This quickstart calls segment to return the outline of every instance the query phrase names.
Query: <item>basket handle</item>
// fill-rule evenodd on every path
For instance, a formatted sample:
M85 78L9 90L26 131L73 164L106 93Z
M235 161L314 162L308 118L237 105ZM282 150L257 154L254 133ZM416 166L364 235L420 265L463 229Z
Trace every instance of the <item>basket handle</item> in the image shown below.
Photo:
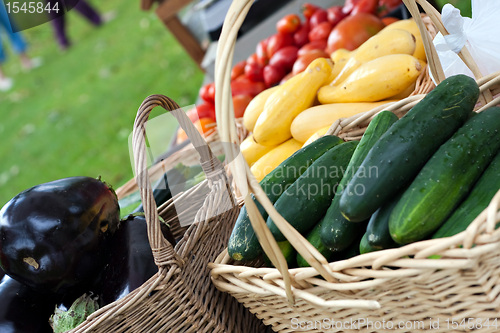
M438 10L437 10L425 0L402 0L405 5L408 9L418 25L423 41L426 54L428 59L429 69L438 84L446 78L444 72L432 40L429 35L422 21L417 5L417 2L422 8L442 35L445 36L449 34L441 19L441 15ZM476 80L480 80L483 76L480 71L471 54L467 47L464 45L462 49L458 54L461 59L472 72ZM483 105L493 101L493 96L491 90L483 90L480 95L480 100Z
M249 190L251 191L269 214L279 229L297 251L328 281L333 281L332 271L326 259L294 228L279 214L251 172L248 165L236 147L232 145L226 145L232 149L226 149L226 156L231 161L230 168L239 190L245 196L245 202L252 226L265 253L281 274L284 280L286 295L290 304L294 304L294 296L292 290L292 277L289 272L287 263L274 238L251 198ZM253 2L252 0L233 0L224 21L217 49L215 68L215 102L218 128L220 137L223 142L240 143L234 124L234 114L231 98L230 75L234 50L238 32Z
M146 139L146 124L153 108L160 106L171 113L177 120L199 154L202 168L211 185L213 180L218 180L221 176L226 177L223 165L213 153L205 140L176 102L166 96L157 94L147 97L142 103L138 110L134 124L132 140L136 182L138 186L142 202L147 223L148 237L152 250L155 262L158 267L162 267L168 265L176 265L181 266L183 262L182 258L176 253L172 245L164 238L160 228L159 220L159 216L151 185L147 168ZM193 237L200 237L200 233L195 232ZM190 239L192 245L196 243L196 239Z

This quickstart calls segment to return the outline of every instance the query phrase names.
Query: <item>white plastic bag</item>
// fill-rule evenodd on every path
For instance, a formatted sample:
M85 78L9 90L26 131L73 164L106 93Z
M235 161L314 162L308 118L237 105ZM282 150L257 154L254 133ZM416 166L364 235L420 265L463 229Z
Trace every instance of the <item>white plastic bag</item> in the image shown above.
M449 4L444 5L442 9L442 22L450 35L444 36L440 33L437 34L433 41L435 47L446 77L458 74L463 74L474 77L471 71L460 58L457 54L465 45L470 52L482 75L484 76L500 70L500 36L496 35L500 32L500 1L496 0L472 0L472 19L467 17L462 17L459 10Z

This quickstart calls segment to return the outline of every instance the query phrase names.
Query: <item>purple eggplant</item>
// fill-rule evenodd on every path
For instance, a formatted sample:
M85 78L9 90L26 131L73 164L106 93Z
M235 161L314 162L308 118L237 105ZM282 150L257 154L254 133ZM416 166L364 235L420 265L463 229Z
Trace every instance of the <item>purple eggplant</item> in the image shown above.
M83 292L94 283L95 278L103 268L112 237L119 224L119 207L115 192L105 183L98 179L87 177L70 177L35 186L18 194L0 210L0 267L11 277L36 290L63 294L69 291L76 292L79 288Z
M5 275L0 282L0 332L5 333L53 333L48 320L58 301L58 296L52 294L40 293Z
M110 247L110 256L108 264L104 268L100 283L96 288L95 293L100 296L100 305L103 306L121 298L140 286L150 278L158 271L158 267L156 266L148 239L146 219L143 215L136 216L132 215L121 221L120 226L113 237L113 241ZM162 228L163 233L171 244L175 246L175 241L168 228Z

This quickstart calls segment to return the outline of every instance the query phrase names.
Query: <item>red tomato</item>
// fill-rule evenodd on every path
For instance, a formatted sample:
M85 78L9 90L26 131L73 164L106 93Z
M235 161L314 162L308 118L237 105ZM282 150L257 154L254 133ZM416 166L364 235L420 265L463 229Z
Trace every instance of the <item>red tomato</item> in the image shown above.
M378 0L360 0L354 7L350 14L354 15L358 13L365 13L376 14L377 12L378 4Z
M300 48L301 47L309 42L308 36L310 29L309 24L306 20L302 25L294 34L293 36L294 40L294 45Z
M250 102L253 98L252 96L248 95L236 95L232 97L233 102L233 106L234 110L235 118L239 118L243 117L246 108Z
M249 95L253 97L263 91L266 87L264 82L256 82L252 81L245 77L231 82L232 96L241 95Z
M320 23L328 21L328 16L327 11L323 9L319 9L312 15L309 22L310 22L310 25L311 29L312 29Z
M398 7L402 4L402 0L379 0L378 3L377 14L380 18L386 15L390 12Z
M341 6L334 6L327 9L328 19L328 20L332 25L332 27L335 27L341 20L347 16L348 15L343 12L343 7Z
M257 62L263 66L264 66L268 63L269 59L268 55L267 54L267 49L268 39L264 39L257 44L256 51Z
M376 15L377 13L378 4L378 0L357 0L353 1L355 2L353 7L350 13L350 15L354 15L358 13L368 13Z
M249 80L244 73L243 74L237 77L232 80L231 81L231 82L235 81L239 81L244 80L242 81L247 81Z
M330 22L326 21L321 23L316 26L310 31L308 36L310 41L324 40L326 41L332 29L332 26Z
M286 34L292 34L296 32L300 27L301 25L301 21L299 16L295 14L288 14L279 20L276 25L276 28L278 32Z
M199 91L199 96L205 101L213 104L215 99L215 83L209 83L202 86Z
M287 73L292 69L294 63L297 58L298 48L295 46L286 46L275 53L271 58L269 62L269 65L280 67Z
M192 108L186 112L186 114L192 123L199 119L196 108Z
M290 34L277 33L277 34L272 35L269 39L266 51L269 58L270 58L280 49L286 46L293 45L294 41L292 35Z
M349 16L344 19L333 29L328 38L326 52L331 53L340 48L344 48L350 51L355 49L368 39L380 31L384 26L383 22L375 15L366 13L357 13L359 14Z
M294 63L292 71L293 75L295 75L299 73L304 71L311 62L316 59L321 57L325 58L329 58L329 54L322 50L315 49L301 55Z
M395 22L399 21L399 19L395 17L385 17L381 18L381 19L385 26L389 25Z
M216 119L215 111L215 107L214 104L208 103L204 103L200 104L195 107L197 111L198 117L199 119L204 118L210 118L214 120Z
M346 0L345 5L344 3L343 11L345 14L349 14L354 15L361 12L366 13L376 14L377 12L378 4L378 0Z
M246 64L258 63L258 58L256 53L254 53L250 55L246 60Z
M263 70L264 66L257 62L253 62L251 63L247 63L244 69L245 73L245 76L252 81L259 82L259 81L263 81Z
M305 45L299 49L298 54L299 57L313 50L325 50L327 44L326 40L318 40L309 43Z
M355 5L359 0L345 0L343 8L343 12L348 15L349 14L350 14L353 9Z
M193 123L199 119L204 118L210 118L214 120L215 120L216 116L215 115L215 107L213 104L209 103L202 103L187 111L186 113L189 118Z
M233 80L240 76L244 74L244 68L246 64L246 60L243 60L234 65L234 66L231 71L231 80Z
M287 74L282 67L275 66L271 65L268 65L264 67L264 81L267 87L270 87L275 85L279 83L286 74Z
M304 3L302 6L302 13L306 19L307 20L309 20L316 11L321 8L313 4L309 3Z

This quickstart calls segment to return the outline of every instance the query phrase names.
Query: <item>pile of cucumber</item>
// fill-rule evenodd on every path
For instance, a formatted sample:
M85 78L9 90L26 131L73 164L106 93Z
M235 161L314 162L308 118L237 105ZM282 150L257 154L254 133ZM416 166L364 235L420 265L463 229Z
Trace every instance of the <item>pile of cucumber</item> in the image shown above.
M325 136L297 151L261 181L261 185L278 212L330 261L346 259L361 253L396 247L425 239L447 237L463 231L488 204L500 187L500 107L492 107L479 113L473 111L479 96L479 88L474 79L464 75L455 75L443 81L400 119L388 111L379 112L370 123L360 141L345 142L334 136ZM228 244L228 253L235 260L244 262L254 260L263 254L244 206L237 220ZM254 198L273 235L278 242L290 267L309 265L293 248Z

